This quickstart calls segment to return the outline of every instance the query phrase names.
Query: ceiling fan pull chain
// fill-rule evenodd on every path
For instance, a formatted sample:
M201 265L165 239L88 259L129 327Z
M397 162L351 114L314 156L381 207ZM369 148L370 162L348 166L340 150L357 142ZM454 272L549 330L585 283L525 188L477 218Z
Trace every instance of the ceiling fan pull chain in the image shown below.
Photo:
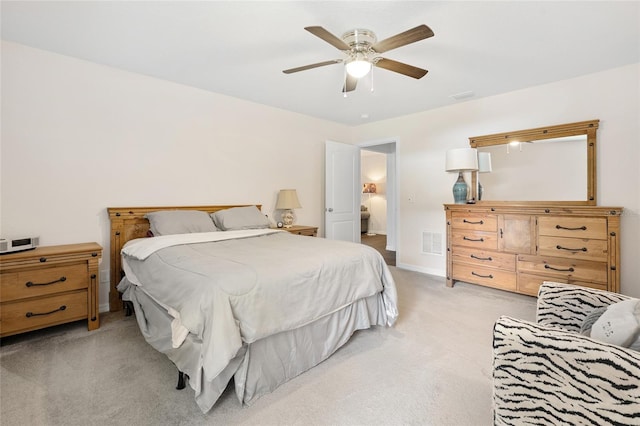
M343 83L344 81L343 90L343 97L346 98L347 98L347 91L346 87L347 81L347 74L346 67L347 66L343 67Z
M373 67L372 66L370 73L371 74L370 77L371 87L370 91L373 92L374 92L374 75L373 77L374 71Z

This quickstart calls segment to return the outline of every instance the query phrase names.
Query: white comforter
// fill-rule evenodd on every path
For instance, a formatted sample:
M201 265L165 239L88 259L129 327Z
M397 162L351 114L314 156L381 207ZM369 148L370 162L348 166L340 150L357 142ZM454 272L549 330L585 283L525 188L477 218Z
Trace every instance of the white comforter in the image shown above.
M268 230L218 232L131 240L122 250L123 267L129 281L138 286L153 299L179 318L183 327L202 341L202 366L205 379L211 381L222 371L244 345L283 331L295 329L341 309L358 300L380 293L384 304L387 324L392 325L397 317L395 285L386 264L378 252L365 245L293 235L287 232Z

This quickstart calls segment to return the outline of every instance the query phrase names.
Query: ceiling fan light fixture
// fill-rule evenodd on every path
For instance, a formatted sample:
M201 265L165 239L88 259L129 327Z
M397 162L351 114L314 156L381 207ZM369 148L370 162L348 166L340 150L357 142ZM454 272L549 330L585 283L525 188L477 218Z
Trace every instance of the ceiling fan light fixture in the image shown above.
M348 74L355 78L361 78L367 75L370 71L372 67L371 62L360 58L355 59L346 63L345 67Z
M289 74L338 63L344 63L344 83L342 91L345 96L347 92L355 90L359 79L369 74L371 75L371 91L373 91L373 76L372 67L374 66L417 79L422 78L428 71L408 64L381 57L379 54L434 36L433 31L427 26L423 24L378 42L375 33L366 29L355 29L344 33L340 39L321 26L311 26L303 28L313 35L332 45L347 56L343 59L336 59L284 70L283 73Z

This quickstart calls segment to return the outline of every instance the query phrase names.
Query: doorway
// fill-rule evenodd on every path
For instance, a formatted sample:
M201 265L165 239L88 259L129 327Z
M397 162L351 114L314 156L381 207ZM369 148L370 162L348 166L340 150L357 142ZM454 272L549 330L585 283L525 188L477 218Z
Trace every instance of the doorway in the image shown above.
M388 265L395 266L396 262L397 209L396 140L386 140L360 144L361 152L360 165L361 179L360 186L363 190L361 196L361 243L371 246L380 252Z

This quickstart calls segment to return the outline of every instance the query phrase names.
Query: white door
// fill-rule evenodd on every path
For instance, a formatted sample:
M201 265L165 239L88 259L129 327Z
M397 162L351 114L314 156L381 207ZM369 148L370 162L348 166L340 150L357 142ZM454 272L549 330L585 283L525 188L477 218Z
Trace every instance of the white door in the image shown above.
M360 242L360 148L356 146L342 143L327 141L325 148L325 235L327 239L342 240L356 242Z

